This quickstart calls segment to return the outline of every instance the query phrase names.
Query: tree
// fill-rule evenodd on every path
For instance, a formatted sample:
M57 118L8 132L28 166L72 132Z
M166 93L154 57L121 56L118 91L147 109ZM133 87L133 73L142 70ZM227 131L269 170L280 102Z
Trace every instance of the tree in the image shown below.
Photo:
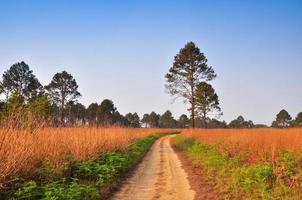
M98 121L98 124L103 125L111 125L115 123L115 115L116 109L113 103L114 102L108 99L104 99L99 106L98 111L97 117Z
M248 120L250 121L244 121L243 126L243 128L253 128L254 126L254 124L252 120Z
M91 103L88 107L86 111L86 117L88 121L89 125L96 125L97 123L97 118L99 106L97 103Z
M142 119L141 120L142 123L145 124L145 128L148 128L146 127L150 126L150 115L148 114L144 114Z
M36 97L35 99L29 102L27 106L28 106L29 109L35 117L35 121L36 120L40 121L40 123L44 122L48 122L47 121L51 115L51 109L52 111L51 104L51 103L47 97L48 96L43 95L43 96Z
M177 121L178 127L181 128L188 128L189 126L189 120L187 116L188 115L182 114Z
M196 118L195 116L195 127L198 128L205 128L204 120L197 116ZM205 120L210 120L208 119L207 119Z
M253 128L267 128L269 127L265 124L255 124L254 123Z
M57 104L56 104L52 102L51 103L51 125L56 127L60 125L61 123L60 109Z
M2 121L6 115L7 113L7 108L6 110L7 104L7 103L3 101L0 101L0 124L1 126Z
M140 127L140 119L137 113L133 113L133 114L131 113L129 113L125 115L125 117L129 123L130 126L133 127Z
M65 110L65 106L67 102L76 100L76 99L80 97L81 95L78 91L78 86L76 81L71 74L70 74L65 71L61 71L63 72L57 73L55 74L50 84L46 86L45 87L52 101L59 106L61 115L61 124L64 124Z
M18 118L21 116L18 116L24 114L25 108L25 102L24 97L17 92L13 92L10 96L7 101L7 108L8 114L9 116Z
M294 122L295 126L300 127L302 127L302 112L298 113L298 114L295 119Z
M245 121L245 119L241 116L238 117L238 118L230 122L228 126L231 128L252 128L254 126L252 121L251 120L247 121Z
M176 121L173 117L171 112L168 110L160 116L159 121L159 127L164 128L172 128L176 126Z
M215 91L213 87L209 84L205 82L202 82L197 85L196 90L194 95L196 106L196 111L197 115L201 116L202 119L205 126L206 128L207 126L207 121L206 123L207 115L208 113L216 111L220 113L218 114L221 114L221 109L219 106L219 101L218 96Z
M244 122L245 121L243 117L242 116L238 116L240 117L237 117L237 119L231 121L228 126L231 128L238 128L242 127L242 125Z
M129 126L129 122L126 117L122 115L116 110L113 115L113 119L112 124L116 124L120 126Z
M7 126L13 128L23 128L27 127L27 118L28 116L26 110L26 105L25 100L23 96L16 92L13 92L9 97L6 103L5 107L6 111L5 114L7 118L5 118L4 123L1 125Z
M29 67L26 63L22 61L23 62L19 62L12 65L9 70L5 71L3 75L3 79L0 85L0 91L6 95L7 99L12 93L16 93L23 96L25 99L27 101L36 97L43 93L43 88L41 84L34 74L33 75L33 71L29 69Z
M191 114L192 127L195 128L195 107L196 103L194 98L197 85L199 85L201 81L210 81L216 77L216 75L212 67L207 65L207 60L204 54L200 52L200 49L192 42L188 42L184 48L180 49L179 53L175 56L173 66L169 70L169 71L165 76L167 82L166 87L171 95L178 97L182 97L191 104L190 110Z
M71 125L76 125L74 124L81 125L85 124L85 118L86 110L84 105L80 103L74 103L73 101L69 101L66 106L67 113L67 117L68 121Z
M282 109L276 116L276 118L274 122L272 124L273 127L281 127L279 128L289 127L291 125L291 121L292 119L288 112L286 110Z
M227 127L227 123L224 121L220 121L216 119L211 119L207 125L208 128L225 128Z
M156 112L151 112L149 116L149 123L151 124L149 124L151 128L159 127L159 121L160 115L155 113Z

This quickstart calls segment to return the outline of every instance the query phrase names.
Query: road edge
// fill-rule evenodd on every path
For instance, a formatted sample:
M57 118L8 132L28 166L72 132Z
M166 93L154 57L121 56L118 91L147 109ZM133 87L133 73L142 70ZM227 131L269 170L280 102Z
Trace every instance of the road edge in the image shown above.
M194 200L203 200L208 199L223 200L223 199L219 191L215 187L214 185L207 180L206 179L203 174L202 169L198 167L195 167L187 155L179 148L177 146L175 142L175 137L170 140L171 144L171 146L176 154L181 163L181 166L187 174L189 176L187 176L191 189L195 191L195 196Z

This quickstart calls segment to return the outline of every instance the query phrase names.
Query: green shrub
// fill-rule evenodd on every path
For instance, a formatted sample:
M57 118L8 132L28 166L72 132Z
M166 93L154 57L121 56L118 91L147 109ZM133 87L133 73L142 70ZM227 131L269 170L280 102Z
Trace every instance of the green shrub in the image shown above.
M38 186L36 182L34 181L28 181L21 185L21 186L15 193L14 197L18 199L34 199L35 197L39 195L38 191Z

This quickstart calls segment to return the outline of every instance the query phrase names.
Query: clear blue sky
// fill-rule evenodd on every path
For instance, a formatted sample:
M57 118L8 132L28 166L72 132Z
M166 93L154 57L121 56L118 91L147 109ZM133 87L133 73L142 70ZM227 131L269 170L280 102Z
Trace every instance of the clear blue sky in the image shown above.
M187 113L186 108L181 99L172 104L170 96L164 91L164 75L172 64L174 55L189 41L194 41L207 56L210 64L216 70L218 77L213 83L221 100L221 106L225 115L221 118L228 121L240 115L257 123L271 123L276 113L283 108L287 109L293 117L302 109L302 1L286 0L232 0L218 1L214 0L202 1L178 0L122 1L108 0L104 1L38 0L0 0L0 72L2 73L14 63L23 60L28 63L43 84L49 83L54 73L65 69L75 77L79 85L79 89L83 96L79 101L87 105L92 102L100 102L106 98L112 99L122 114L136 111L141 115L152 110L161 113L169 108L177 118L181 113Z

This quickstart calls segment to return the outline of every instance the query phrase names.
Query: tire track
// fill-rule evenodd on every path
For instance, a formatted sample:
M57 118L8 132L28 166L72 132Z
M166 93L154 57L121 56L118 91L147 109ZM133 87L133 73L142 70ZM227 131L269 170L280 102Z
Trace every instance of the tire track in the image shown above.
M129 178L117 193L113 196L112 200L189 200L194 199L195 192L190 189L189 181L188 181L186 172L184 170L181 165L181 163L176 154L172 148L170 144L170 139L174 137L173 135L163 137L156 141L141 163L138 166L133 176Z

